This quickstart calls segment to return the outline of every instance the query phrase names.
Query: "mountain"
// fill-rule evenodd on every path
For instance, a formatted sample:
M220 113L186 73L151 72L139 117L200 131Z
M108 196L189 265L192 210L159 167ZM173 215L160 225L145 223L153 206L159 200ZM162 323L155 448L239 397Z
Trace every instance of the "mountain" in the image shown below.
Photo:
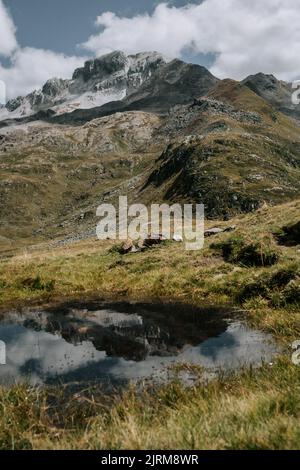
M193 202L204 203L207 218L229 218L237 213L254 211L264 203L275 204L298 197L300 193L300 143L298 127L287 118L279 113L275 115L270 105L264 103L244 86L233 82L223 81L210 94L210 98L204 97L195 101L192 105L180 106L171 111L165 131L170 138L170 142L159 157L143 188L142 194L151 194L151 198L176 202ZM212 98L213 93L220 99L223 90L223 101ZM229 103L230 94L235 107ZM248 103L245 110L244 102Z
M268 75L261 73L259 73L248 77L241 82L273 106L275 109L280 111L288 116L300 120L300 107L292 103L292 96L293 90L292 85L293 84L278 80L272 75Z
M84 67L76 70L71 81L55 79L47 82L42 90L43 104L35 104L35 115L1 121L0 126L0 245L7 248L12 243L32 243L57 237L70 240L94 235L97 222L95 215L97 206L103 202L117 203L119 195L127 195L130 202L191 202L204 203L207 218L227 219L239 213L251 212L266 203L272 205L300 198L300 145L299 124L280 110L282 95L270 91L263 95L261 85L253 90L249 81L219 80L203 67L178 60L166 61L158 53L143 53L132 56L117 52L86 63ZM79 97L101 83L102 89L88 92L104 97L104 93L120 93L124 98L98 106L70 111L70 90L76 89ZM279 101L274 102L274 96L279 96Z
M75 70L72 81L55 79L49 80L41 90L32 93L24 98L18 98L7 103L5 112L0 110L0 122L2 119L2 127L13 122L26 122L33 121L38 119L60 124L82 124L95 118L112 114L118 112L136 110L165 113L174 105L188 103L196 96L203 96L220 81L210 73L206 68L199 65L189 64L179 60L167 61L159 53L141 53L134 56L128 56L120 52L115 52L93 60L86 62L83 68Z
M63 124L82 124L96 118L113 114L117 112L136 111L142 111L160 114L166 114L174 105L190 103L195 97L204 95L216 85L219 80L210 73L206 68L199 65L191 64L187 64L182 61L175 59L159 68L133 92L119 101L114 101L107 103L102 106L89 109L79 109L70 113L57 116L52 114L43 118L49 122Z
M158 69L167 62L160 53L142 53L134 55L127 55L120 51L116 51L96 59L85 62L84 67L76 69L71 80L64 80L56 78L48 80L41 90L35 91L25 97L19 97L8 102L5 109L0 110L0 120L26 117L42 111L51 109L54 113L59 114L70 112L76 109L87 109L113 101L121 100L138 88Z

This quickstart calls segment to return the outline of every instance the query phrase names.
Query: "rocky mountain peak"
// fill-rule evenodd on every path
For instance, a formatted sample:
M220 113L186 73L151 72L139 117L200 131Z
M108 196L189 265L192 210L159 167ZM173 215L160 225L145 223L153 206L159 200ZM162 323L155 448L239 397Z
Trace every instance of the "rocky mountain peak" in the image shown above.
M75 70L73 76L73 80L81 80L85 82L96 79L102 81L102 80L111 78L116 75L127 77L137 73L140 74L143 80L149 78L152 72L166 63L166 59L160 54L156 52L145 52L132 55L127 55L121 51L115 51L97 58L86 61L83 67Z
M281 82L275 78L275 76L271 74L257 73L258 74L248 76L242 83L246 85L251 89L256 92L258 91L262 92L275 91L279 88L281 87L282 83L283 82Z
M85 82L94 78L102 79L119 71L124 70L128 62L128 59L124 52L118 51L113 52L105 55L98 58L89 60L85 62L84 66L75 70L72 78L75 80L81 79Z
M282 112L290 117L296 118L298 121L300 118L300 112L299 107L296 107L292 102L292 92L293 92L291 84L277 79L274 75L270 74L259 73L249 76L241 82L258 95L270 103L273 107Z
M58 78L53 78L47 81L41 90L37 90L24 97L19 97L8 102L5 109L0 110L0 119L18 118L27 116L50 109L58 114L71 112L77 109L88 109L102 105L106 103L121 100L136 90L158 70L168 62L161 54L154 52L144 52L132 55L128 55L121 51L115 51L97 58L86 61L83 67L75 69L71 80L65 80Z
M58 78L52 78L47 81L44 85L42 89L42 93L51 97L54 97L60 94L65 90L67 89L69 81Z

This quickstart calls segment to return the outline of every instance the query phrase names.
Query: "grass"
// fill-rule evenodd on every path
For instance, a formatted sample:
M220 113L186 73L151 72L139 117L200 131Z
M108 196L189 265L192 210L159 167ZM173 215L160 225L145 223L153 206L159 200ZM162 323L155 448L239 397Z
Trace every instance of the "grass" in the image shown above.
M247 212L267 201L271 204L279 204L300 196L299 175L299 129L295 122L274 109L247 87L233 81L221 81L212 92L212 97L231 104L244 112L249 110L259 113L262 120L258 123L234 118L231 114L210 111L191 114L186 106L179 111L183 118L178 129L178 118L158 116L142 112L118 113L112 116L96 119L80 127L48 125L48 124L29 126L26 132L20 128L9 131L0 144L0 206L1 216L0 239L0 252L14 246L15 242L22 240L23 246L83 231L87 228L100 201L115 203L119 195L127 194L130 201L147 203L172 201L177 202L205 202L208 217L217 218L231 217L241 212ZM225 126L220 128L220 120ZM191 141L187 136L194 136Z
M292 365L289 358L279 360L272 366L266 365L257 371L250 370L232 376L228 379L221 378L206 385L199 385L187 390L175 382L164 388L142 392L141 396L133 389L129 389L120 397L115 398L108 405L103 398L96 395L91 398L83 397L77 394L70 399L66 407L62 396L56 396L55 405L51 404L51 391L21 386L6 391L2 389L0 393L0 449L175 449L300 449L300 367Z
M241 308L250 324L273 334L282 345L283 353L272 366L266 364L258 370L245 370L227 377L220 377L208 384L199 384L187 390L176 381L167 387L137 391L133 388L125 391L123 395L108 398L93 390L67 398L62 390L30 387L25 385L0 390L0 448L37 449L77 449L279 449L300 448L300 368L291 362L291 342L300 338L300 309L299 296L300 260L299 246L278 245L274 234L283 227L291 226L299 221L300 200L280 206L263 208L252 214L236 218L229 223L237 226L235 233L224 233L207 240L204 249L199 252L187 252L181 243L169 243L140 253L122 256L112 248L112 242L98 242L91 240L56 248L45 246L29 250L2 261L0 265L0 307L4 312L7 308L25 304L58 302L66 298L102 297L124 299L173 300L201 305L205 303L222 304L226 302L234 303ZM245 263L239 257L227 258L222 249L232 238L244 241L241 245L260 247L259 254L269 253L270 245L276 252L276 259L271 263ZM228 222L220 222L220 226L226 226Z

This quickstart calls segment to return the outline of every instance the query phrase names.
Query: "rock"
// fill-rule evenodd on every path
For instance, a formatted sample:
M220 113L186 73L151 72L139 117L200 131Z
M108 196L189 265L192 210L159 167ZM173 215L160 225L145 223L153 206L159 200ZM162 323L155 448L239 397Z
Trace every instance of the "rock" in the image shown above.
M131 249L130 253L138 253L142 251L142 248L138 246L133 245L132 249Z
M148 237L143 240L142 241L142 247L147 248L161 243L167 239L161 234L154 234Z
M128 239L124 242L123 242L119 249L119 253L122 254L126 254L132 252L132 250L134 247L133 241L130 239Z
M146 246L145 248L144 241L144 239L140 239L137 244L137 248L141 251L145 250Z
M208 237L219 234L220 233L231 232L235 230L236 228L236 226L234 224L233 226L229 226L224 228L215 227L211 229L205 230L204 235L206 237Z
M157 234L151 234L150 238L157 239L159 239L161 241L165 241L166 239L166 237L161 233Z
M231 232L235 230L236 229L236 225L231 226L227 227L222 231L227 232Z
M183 242L183 237L181 235L175 234L173 236L173 241L178 242Z
M208 237L219 234L219 233L223 233L224 231L225 230L217 227L211 229L205 230L204 235L206 237Z
M67 89L68 81L69 80L65 80L57 78L52 78L47 81L44 85L42 89L42 93L49 96L50 97L55 97L60 95Z

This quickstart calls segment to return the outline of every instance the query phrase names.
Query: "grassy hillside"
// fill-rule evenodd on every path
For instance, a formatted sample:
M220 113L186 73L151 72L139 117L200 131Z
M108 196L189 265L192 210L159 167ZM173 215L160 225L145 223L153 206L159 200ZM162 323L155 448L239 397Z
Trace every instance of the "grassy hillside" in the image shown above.
M0 210L1 218L0 243L9 247L10 241L28 244L31 240L36 241L53 237L83 231L92 224L91 220L95 215L96 207L102 202L113 197L116 189L125 193L135 187L141 176L147 169L162 146L152 142L152 135L160 120L154 115L143 113L125 114L96 120L81 127L54 126L37 123L27 126L10 129L0 137ZM151 147L147 145L151 139Z
M210 100L200 99L191 106L181 107L170 116L167 131L177 128L177 135L157 160L155 168L149 176L145 188L158 197L173 201L196 201L205 203L207 217L231 217L239 212L250 212L261 206L264 202L276 204L299 197L300 146L298 125L290 119L279 112L247 87L231 80L223 80L209 94Z
M207 97L195 99L193 104L177 106L164 116L141 112L129 112L93 120L82 126L35 123L0 130L0 315L4 316L9 309L35 305L60 306L66 301L96 299L186 303L198 306L228 304L237 308L251 325L272 334L281 346L281 355L271 364L266 364L258 370L244 370L226 377L221 375L208 384L199 383L187 390L177 381L166 387L137 390L133 387L120 396L104 396L99 388L70 395L55 387L35 388L24 385L0 390L0 448L37 449L44 448L177 449L255 449L300 448L300 368L291 361L291 342L300 339L300 150L299 128L296 122L279 112L247 87L229 79L216 84ZM102 202L116 202L119 195L127 195L132 202L205 202L207 228L237 226L234 230L207 238L202 251L185 251L184 244L168 241L139 253L122 255L114 241L98 241L95 236L96 208Z
M300 338L300 253L299 224L300 200L271 208L266 206L251 214L235 218L236 231L207 239L204 250L197 252L185 252L183 244L170 242L141 253L122 256L112 249L112 242L85 241L62 247L41 246L2 260L0 267L0 301L3 314L7 308L36 303L60 303L66 298L105 298L161 300L175 300L201 305L208 302L215 304L230 302L242 309L248 322L273 334L281 344L282 353L272 366L267 364L258 371L245 370L229 378L221 377L207 385L196 385L187 391L177 383L165 388L138 392L133 389L126 391L122 397L104 397L96 389L74 395L66 404L66 396L55 389L39 390L24 386L0 390L0 448L63 448L166 449L170 448L271 449L300 447L300 403L299 398L300 368L291 362L291 342Z
M242 212L251 212L266 202L272 205L295 199L300 196L300 148L299 127L295 122L279 112L247 87L233 81L225 80L217 84L207 98L200 98L190 105L176 106L166 116L140 112L118 113L112 116L96 119L82 126L52 125L38 122L0 130L0 213L1 217L0 246L6 249L15 244L26 245L59 236L73 235L93 229L96 223L95 214L97 206L103 202L116 202L118 196L127 194L130 200L147 203L165 201L186 201L203 202L206 206L206 216L212 218L228 218Z

